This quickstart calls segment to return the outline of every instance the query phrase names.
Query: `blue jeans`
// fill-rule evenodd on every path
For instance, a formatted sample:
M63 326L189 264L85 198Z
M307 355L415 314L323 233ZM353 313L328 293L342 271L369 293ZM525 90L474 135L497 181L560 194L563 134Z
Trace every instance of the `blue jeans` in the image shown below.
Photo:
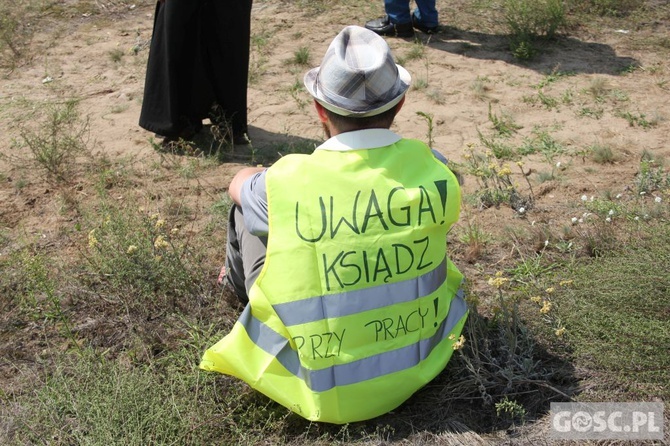
M386 14L388 15L391 23L398 24L404 24L413 22L410 9L410 0L384 0ZM423 25L429 27L433 27L438 26L438 13L435 4L435 0L415 0L417 7L413 13L415 19Z

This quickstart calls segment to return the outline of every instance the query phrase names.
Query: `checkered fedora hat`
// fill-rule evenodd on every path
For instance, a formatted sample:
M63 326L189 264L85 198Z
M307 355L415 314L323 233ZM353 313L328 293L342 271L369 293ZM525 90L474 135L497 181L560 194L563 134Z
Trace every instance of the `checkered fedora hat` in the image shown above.
M304 83L310 94L327 109L339 115L364 117L377 115L395 106L403 97L411 82L411 76L404 68L394 62L389 46L383 38L370 30L357 26L348 26L336 36L330 45L320 65L305 74Z

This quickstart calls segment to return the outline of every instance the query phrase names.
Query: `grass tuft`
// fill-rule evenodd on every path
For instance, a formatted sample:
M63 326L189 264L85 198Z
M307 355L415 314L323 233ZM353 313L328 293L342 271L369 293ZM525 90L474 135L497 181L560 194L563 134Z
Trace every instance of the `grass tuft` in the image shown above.
M534 44L539 39L552 39L565 23L566 11L562 0L503 0L504 20L510 34L510 49L516 58L522 60L529 60L535 56L537 51Z

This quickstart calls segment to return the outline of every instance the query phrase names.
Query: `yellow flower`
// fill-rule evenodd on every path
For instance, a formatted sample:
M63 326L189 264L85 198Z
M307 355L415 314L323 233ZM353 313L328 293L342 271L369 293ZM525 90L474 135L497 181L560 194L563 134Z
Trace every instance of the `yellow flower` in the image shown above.
M175 228L172 229L171 232L172 235L177 235L179 231L179 229L175 227Z
M448 337L449 340L454 341L456 340L456 335L452 333L452 335L451 333Z
M541 297L537 296L534 296L530 298L531 301L537 304L540 304L542 300Z
M494 287L498 289L502 288L505 284L509 282L509 278L499 277L491 277L493 278L489 278L488 283L489 285Z
M159 235L156 239L154 243L154 247L157 249L167 248L169 245L169 243L164 239L162 235Z
M573 282L573 280L564 280L559 283L560 286L567 286L572 284Z
M555 291L554 287L550 287L550 288L545 289L546 293L551 294Z
M159 214L157 213L155 213L150 216L151 221L152 220L157 220L159 218Z
M565 327L561 327L555 330L555 335L560 338L562 337L566 330Z
M497 175L500 177L511 175L512 172L510 168L506 166L502 168L497 172Z
M130 255L134 254L138 249L138 247L134 245L130 245L127 249L127 254Z
M97 246L99 242L95 235L95 229L94 229L90 231L88 235L88 241L89 247L93 248Z
M465 339L463 335L461 335L458 340L458 341L453 344L453 350L457 350L462 349L465 343Z
M523 167L524 163L522 161L518 161L516 162L517 166L522 167Z
M158 219L155 224L155 229L158 229L162 228L165 224L165 220L163 219Z
M544 299L542 309L541 307L540 312L541 314L545 314L549 313L552 307L552 303L549 301L545 300Z

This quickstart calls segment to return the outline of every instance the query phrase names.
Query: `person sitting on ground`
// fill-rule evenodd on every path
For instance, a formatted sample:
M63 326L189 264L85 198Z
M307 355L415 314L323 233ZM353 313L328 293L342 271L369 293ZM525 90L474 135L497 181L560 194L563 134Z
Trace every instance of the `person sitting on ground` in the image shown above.
M397 407L446 368L468 313L460 287L463 277L446 255L447 234L460 213L460 189L456 178L437 154L421 141L403 138L389 129L402 106L412 78L404 68L396 64L385 40L366 28L351 25L340 32L331 43L320 65L305 74L304 84L313 97L317 115L329 139L311 153L286 155L269 168L247 167L236 173L228 190L232 198L224 280L247 305L229 334L203 354L201 369L237 376L264 394L307 419L335 423L345 423L373 418Z

